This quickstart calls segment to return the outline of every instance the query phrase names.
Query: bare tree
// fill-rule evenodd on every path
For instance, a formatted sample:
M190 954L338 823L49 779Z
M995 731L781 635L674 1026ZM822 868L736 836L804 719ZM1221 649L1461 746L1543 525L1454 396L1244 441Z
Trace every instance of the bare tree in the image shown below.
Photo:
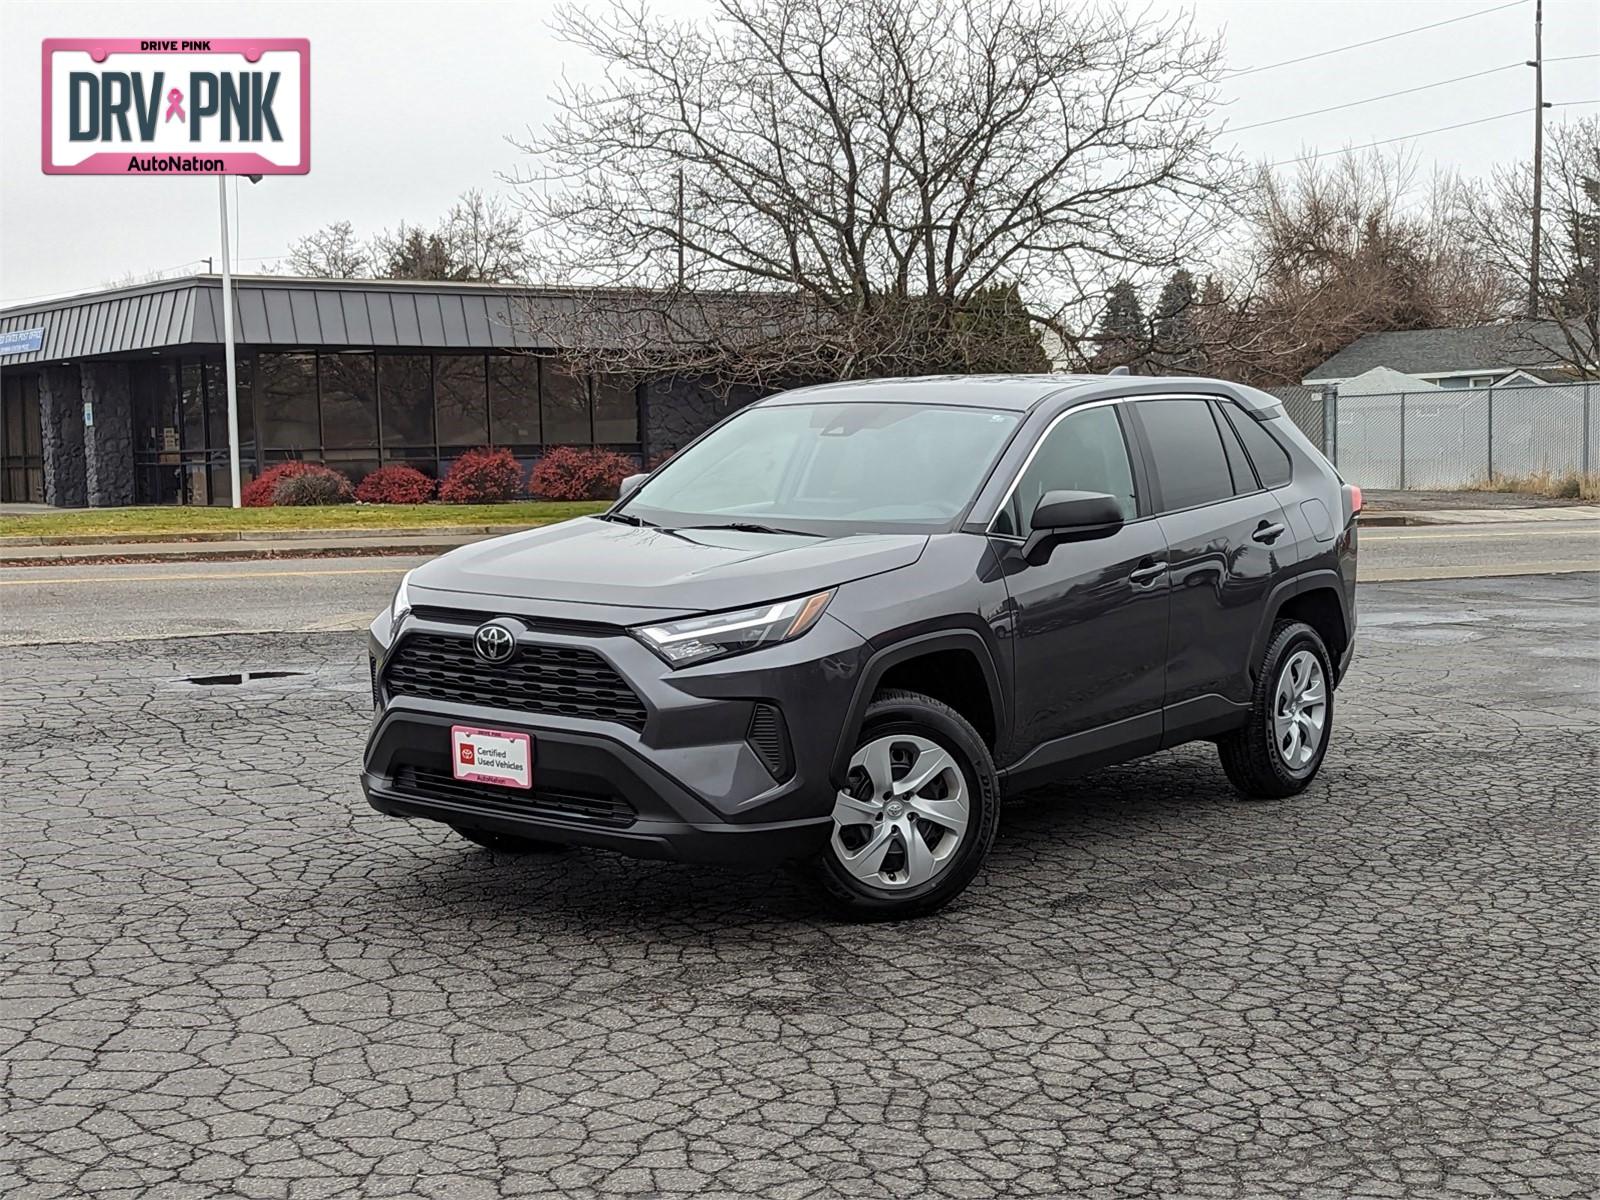
M385 230L366 242L359 239L349 221L334 222L292 244L282 269L291 274L321 278L379 278L513 283L526 281L533 265L531 243L523 215L505 200L474 189L465 192L432 229L403 222L394 230Z
M1544 188L1544 233L1541 240L1539 296L1534 297L1537 320L1516 325L1530 360L1555 361L1577 378L1600 379L1600 210L1600 118L1591 117L1555 128L1547 142ZM1484 188L1464 195L1455 229L1464 242L1498 273L1511 312L1526 304L1532 251L1532 164L1524 162L1495 170Z
M556 32L601 61L605 83L565 86L556 97L560 115L544 130L514 141L536 164L513 179L543 236L549 271L596 287L574 293L570 346L604 369L690 370L741 383L1039 363L1041 328L1081 361L1090 349L1085 336L1112 281L1140 268L1171 270L1207 235L1236 170L1212 145L1211 117L1220 50L1183 16L1168 18L1038 0L717 0L707 22L671 22L615 1L560 10Z
M356 278L370 276L373 261L369 251L355 236L352 224L348 220L331 223L291 244L284 268L288 273L299 276L321 278Z
M473 189L464 193L432 231L403 223L395 231L385 231L373 239L372 255L384 277L396 278L506 283L526 281L533 264L530 240L523 216L505 201Z
M1304 162L1291 177L1261 168L1243 258L1224 271L1226 289L1207 288L1196 320L1201 348L1211 370L1262 385L1298 382L1310 369L1369 332L1478 324L1493 319L1505 299L1501 279L1455 237L1452 214L1459 204L1463 186L1450 176L1435 177L1426 189L1419 187L1412 158L1371 153Z

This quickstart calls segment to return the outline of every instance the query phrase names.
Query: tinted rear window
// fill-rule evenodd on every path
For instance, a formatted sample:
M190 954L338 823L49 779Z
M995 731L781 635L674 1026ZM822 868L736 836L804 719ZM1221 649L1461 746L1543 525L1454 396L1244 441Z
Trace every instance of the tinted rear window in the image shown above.
M1206 399L1143 400L1137 406L1153 454L1157 483L1164 511L1177 510L1229 498L1235 493L1222 441Z
M1223 403L1221 407L1241 439L1254 465L1264 487L1271 488L1287 483L1292 475L1292 465L1288 454L1264 425L1243 412L1235 404Z

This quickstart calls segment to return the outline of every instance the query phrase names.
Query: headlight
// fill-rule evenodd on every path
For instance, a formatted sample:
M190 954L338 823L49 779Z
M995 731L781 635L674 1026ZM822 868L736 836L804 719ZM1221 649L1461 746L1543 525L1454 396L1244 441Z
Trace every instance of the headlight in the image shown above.
M831 589L808 596L729 612L634 628L632 634L674 667L706 661L788 641L805 633L820 617L837 589Z
M389 613L392 625L397 624L410 611L411 607L408 590L408 585L414 570L406 573L403 577L391 602Z

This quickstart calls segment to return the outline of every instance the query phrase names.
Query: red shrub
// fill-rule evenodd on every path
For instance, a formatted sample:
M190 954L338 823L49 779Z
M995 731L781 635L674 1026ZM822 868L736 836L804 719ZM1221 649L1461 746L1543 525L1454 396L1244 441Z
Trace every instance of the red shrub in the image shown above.
M304 474L310 464L297 460L290 460L270 467L242 488L240 499L243 507L272 507L274 491L281 480Z
M355 491L356 499L365 503L400 504L422 504L432 498L436 485L431 478L414 468L403 465L389 465L367 474Z
M303 470L280 478L272 493L272 505L290 507L342 504L351 502L355 496L349 477L336 470L315 464L305 464Z
M548 451L534 467L529 480L529 489L535 496L550 500L615 500L622 479L639 471L633 459L614 452L597 449L557 447Z
M490 503L510 500L523 491L523 470L509 450L483 447L466 451L454 463L439 487L438 499L446 503Z

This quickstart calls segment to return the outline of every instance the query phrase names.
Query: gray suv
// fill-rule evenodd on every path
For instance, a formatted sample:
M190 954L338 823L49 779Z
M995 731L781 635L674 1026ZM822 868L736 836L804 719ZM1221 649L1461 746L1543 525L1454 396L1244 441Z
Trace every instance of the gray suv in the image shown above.
M1353 653L1358 491L1342 481L1267 393L1201 378L967 376L843 383L780 393L733 414L648 476L634 476L609 512L459 548L411 572L370 633L374 713L362 780L369 802L384 814L441 821L491 850L537 854L576 844L683 862L803 862L828 900L854 917L895 918L929 914L959 894L980 868L996 836L1002 794L1194 740L1215 741L1226 776L1248 796L1289 797L1315 777L1331 738L1334 691Z

